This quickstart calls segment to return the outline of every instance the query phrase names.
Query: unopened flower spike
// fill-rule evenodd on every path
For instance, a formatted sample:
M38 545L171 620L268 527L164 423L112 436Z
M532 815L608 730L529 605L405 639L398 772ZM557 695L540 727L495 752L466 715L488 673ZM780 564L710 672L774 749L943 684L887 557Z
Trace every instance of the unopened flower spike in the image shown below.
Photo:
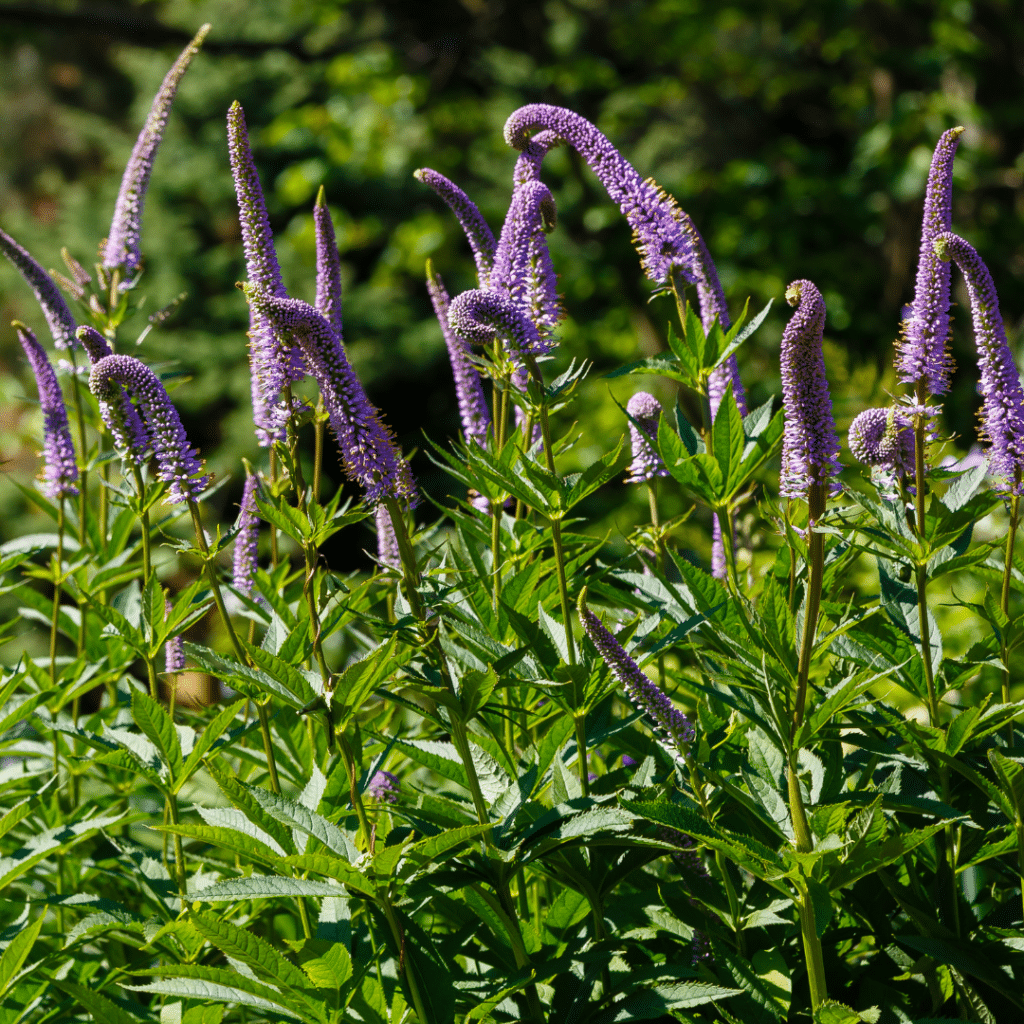
M401 559L399 546L392 519L388 510L384 503L376 507L375 516L377 539L377 552L378 562L383 566L394 569L401 569Z
M914 471L915 442L912 418L902 409L891 407L866 409L851 422L848 434L848 442L851 453L859 462L901 476Z
M467 439L471 438L481 445L485 444L491 424L491 416L479 373L472 361L469 347L466 341L455 333L449 323L449 297L440 277L434 271L431 263L428 259L426 273L428 290L446 345L452 369L463 434Z
M44 418L44 468L42 476L45 495L54 501L77 493L78 468L63 395L53 367L46 353L31 330L16 320L13 324L17 332L19 341L35 376L39 399Z
M956 127L944 132L935 149L927 182L914 300L901 327L902 337L898 347L896 369L901 382L921 386L929 394L940 395L948 391L953 364L948 349L950 294L950 267L936 255L934 240L951 229L952 172L955 153L964 128Z
M164 646L165 670L167 674L182 672L185 668L186 661L182 636L180 635L167 639ZM173 605L169 598L165 596L165 615L169 616L173 609Z
M645 273L655 282L665 283L674 271L688 281L693 281L691 245L678 224L676 203L652 181L642 179L635 169L597 128L583 117L565 108L544 104L529 104L513 112L505 124L504 135L507 143L517 149L525 149L534 130L549 130L574 148L587 162L630 224Z
M822 346L826 309L821 293L811 281L799 280L790 284L785 294L787 303L798 308L784 331L781 346L781 366L785 423L783 443L780 494L792 498L816 498L810 514L813 522L823 511L826 490L838 491L838 482L833 479L840 469L838 460L839 448L826 376Z
M158 477L169 485L168 500L173 503L181 503L197 497L206 487L207 479L202 473L202 463L190 446L178 413L159 378L141 361L133 357L115 354L104 357L92 366L89 383L90 390L101 400L101 413L112 432L119 426L109 418L111 405L116 403L122 387L138 404L151 436L154 453L158 466Z
M579 596L578 611L586 633L615 678L624 689L632 704L651 718L657 730L680 752L684 752L694 737L694 729L690 720L652 680L648 678L615 638L589 609L586 601L588 588L584 587Z
M434 190L448 205L459 221L469 242L477 269L478 281L481 288L486 287L494 262L497 244L491 229L475 204L465 192L443 175L429 168L422 168L414 171L414 177Z
M993 280L987 267L973 247L961 237L948 232L938 236L933 243L938 259L956 262L964 277L970 299L980 378L979 389L983 398L981 436L988 446L989 470L992 475L1003 478L1007 492L1018 495L1024 492L1024 397L1018 369L1008 343Z
M524 364L529 357L544 350L536 325L514 302L491 291L469 290L455 297L449 307L449 323L458 335L473 343L489 343L497 333L508 343L510 356L519 364Z
M660 456L651 443L650 438L657 438L662 408L657 399L651 394L641 391L631 397L626 406L626 411L636 422L630 422L632 460L628 468L627 483L638 483L647 482L658 476L668 475Z
M249 472L246 478L235 525L236 531L233 552L233 585L239 592L251 598L255 585L255 579L258 568L258 548L259 520L256 496L259 486L259 479L256 474Z
M243 110L236 100L228 111L228 146L238 205L248 281L259 290L278 297L286 296L258 173L252 157ZM281 339L269 321L250 305L250 357L253 415L257 438L261 446L268 447L285 437L285 427L290 410L284 407L282 393L286 384L301 379L305 372L300 348Z
M340 452L345 474L364 489L367 502L374 505L389 496L411 505L415 503L416 494L409 467L349 363L338 336L327 321L315 308L300 300L275 296L248 285L245 292L253 308L283 336L290 336L301 348L305 359L318 384Z
M324 316L338 335L342 338L342 292L340 260L333 221L326 203L324 187L320 187L314 209L314 219L317 273L315 306Z
M181 80L211 27L205 23L168 71L155 97L143 128L138 137L123 176L109 234L104 246L102 264L107 269L122 268L127 279L122 285L127 284L141 263L140 235L144 201L157 151L161 142L172 104Z
M0 249L19 272L32 289L45 317L56 347L63 350L73 349L76 345L76 322L59 290L51 277L29 253L4 231L0 230Z

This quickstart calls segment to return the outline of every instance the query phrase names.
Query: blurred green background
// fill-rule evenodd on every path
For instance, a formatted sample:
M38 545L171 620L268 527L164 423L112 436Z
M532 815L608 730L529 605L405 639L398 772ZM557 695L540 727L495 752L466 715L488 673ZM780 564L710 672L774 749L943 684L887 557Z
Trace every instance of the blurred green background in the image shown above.
M153 176L144 223L148 312L188 292L176 315L147 337L139 352L150 364L174 365L191 378L174 393L191 437L218 475L236 477L216 498L229 518L240 491L239 458L259 456L251 429L244 298L233 286L245 273L225 140L225 112L234 98L244 105L288 288L308 300L314 292L312 201L322 183L334 213L344 265L346 342L359 374L407 449L457 433L457 409L443 342L423 286L423 262L430 257L453 293L474 285L472 261L454 218L411 171L432 166L464 186L497 230L508 204L514 155L502 142L501 125L516 106L537 100L571 107L597 123L644 175L652 175L690 212L709 243L735 315L749 295L755 308L775 297L771 318L740 358L753 403L780 392L777 345L789 311L780 298L788 280L813 278L828 300L827 359L839 427L896 386L890 364L902 304L911 299L924 185L932 147L944 128L967 125L956 163L955 227L978 247L995 277L1012 340L1024 321L1024 4L1005 2L714 2L710 0L445 0L422 2L175 0L164 3L16 4L0 0L0 223L49 267L59 267L61 245L89 265L107 229L123 167L159 82L180 49L202 21L214 23L207 44L183 82ZM585 356L596 366L577 406L584 462L613 444L625 429L619 402L642 385L671 400L668 382L600 378L607 369L663 348L670 302L650 298L625 223L581 160L561 149L545 160L544 175L559 203L559 227L550 240L566 308L558 363ZM0 450L7 471L26 481L35 472L40 416L12 330L0 329ZM963 285L958 283L954 347L958 368L945 424L963 450L973 441L976 373ZM597 523L617 532L643 517L646 499L618 482L602 490L587 510ZM0 263L0 325L17 316L47 333L30 292L5 262ZM15 488L0 486L0 536L24 530L29 513ZM439 501L453 488L421 453L413 463L424 490ZM331 555L337 569L362 565L361 544L350 540ZM146 322L144 314L121 329L121 350L130 350Z

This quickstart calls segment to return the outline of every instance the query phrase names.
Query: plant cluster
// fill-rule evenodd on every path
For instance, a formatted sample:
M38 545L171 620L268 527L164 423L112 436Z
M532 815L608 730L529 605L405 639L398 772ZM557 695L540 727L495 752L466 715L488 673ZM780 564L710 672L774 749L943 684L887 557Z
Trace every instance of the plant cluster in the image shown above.
M479 287L452 297L429 264L426 283L450 355L464 431L456 442L427 438L434 461L467 491L428 524L408 462L353 370L344 347L338 250L324 192L316 199L317 281L312 305L287 294L240 105L227 112L228 139L246 257L253 423L266 462L249 467L236 522L211 522L206 499L215 489L158 373L123 350L143 278L140 227L147 184L175 91L205 33L203 29L167 75L126 170L110 233L92 275L65 251L68 276L48 272L3 231L0 246L37 294L71 395L30 328L14 325L39 387L46 464L31 498L55 526L0 548L3 588L21 607L2 632L25 650L1 675L0 1020L388 1022L510 1021L912 1022L948 1015L995 1023L1024 1011L1024 773L1012 670L1022 638L1024 564L1014 547L1024 475L1024 397L987 267L951 224L952 168L960 127L941 136L930 169L915 300L906 310L897 366L907 393L855 420L848 444L862 468L841 466L822 348L826 303L813 281L795 280L784 293L794 311L781 342L783 398L749 410L735 354L768 312L732 321L711 255L691 218L582 117L560 107L530 104L509 116L504 137L518 152L508 213L497 238L469 196L435 170L416 173L456 214L475 257ZM698 424L641 391L622 410L632 449L627 479L649 493L651 524L633 533L631 557L611 562L579 513L586 498L623 470L622 443L576 474L558 468L582 440L563 425L587 366L545 376L562 311L546 237L556 228L556 200L539 175L552 147L569 145L591 169L631 226L644 273L679 314L665 353L616 372L669 378L703 411ZM950 374L947 350L952 263L966 281L977 348L984 452L947 466L934 422ZM327 538L373 517L378 541L376 572L342 578L322 557ZM660 516L659 490L678 487L712 524L706 553L678 549L678 522ZM333 442L352 493L321 494L322 465ZM186 683L201 672L231 695L207 706L185 699ZM935 600L939 582L970 618L949 620Z

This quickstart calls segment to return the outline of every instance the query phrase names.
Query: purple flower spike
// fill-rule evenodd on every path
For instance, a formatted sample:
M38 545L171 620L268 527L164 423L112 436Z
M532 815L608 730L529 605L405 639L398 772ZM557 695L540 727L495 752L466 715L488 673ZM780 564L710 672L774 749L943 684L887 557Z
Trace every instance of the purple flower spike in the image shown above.
M44 314L56 347L63 350L72 349L76 346L76 322L59 290L50 276L33 258L29 253L4 231L0 230L0 249L20 273L32 289Z
M83 344L91 365L113 353L108 341L100 332L90 325L83 325L77 329L75 337Z
M537 328L518 306L511 301L493 292L478 290L469 290L455 297L449 307L449 323L458 335L473 343L488 344L498 334L508 343L509 353L517 363L523 364L528 356L544 351Z
M634 242L641 256L641 262L648 277L657 282L666 282L674 271L688 281L693 281L691 244L680 228L678 206L652 180L643 180L633 166L623 158L603 133L581 116L564 108L543 104L532 104L517 109L507 120L504 131L506 143L523 151L530 141L530 133L537 129L548 129L578 151L595 173L634 231Z
M527 181L539 179L540 170L543 159L550 150L561 144L562 140L554 131L541 131L532 136L521 151L514 170L513 177L514 186L519 187Z
M206 488L207 478L201 474L202 464L190 446L179 416L163 385L153 372L139 360L125 355L109 355L94 364L91 371L89 385L91 392L101 400L100 412L113 433L119 426L109 414L110 408L121 393L121 387L138 403L151 435L154 452L159 468L158 477L169 484L168 499L171 503L181 503L197 497Z
M851 423L848 434L848 441L851 453L859 462L899 475L910 473L914 468L915 442L911 417L894 408L872 408L862 412Z
M170 69L155 97L145 124L137 139L123 176L109 234L104 246L102 260L103 266L110 269L121 267L128 274L132 274L141 263L140 237L143 207L153 165L179 84L211 27L205 23L186 47Z
M247 285L245 290L253 309L271 323L276 332L294 339L299 346L320 389L341 454L344 471L349 478L363 487L367 502L374 505L389 496L412 504L415 500L415 488L408 465L397 448L390 432L381 420L378 410L373 406L349 363L339 338L325 318L313 307L301 300L277 297Z
M491 418L480 376L470 357L470 351L466 342L453 331L449 323L449 297L440 276L434 273L431 263L427 262L427 288L446 343L455 382L456 393L464 436L484 446L491 423Z
M287 295L281 276L260 181L251 153L243 110L236 100L229 110L227 119L229 152L238 203L248 281L262 291L281 298ZM250 306L250 360L254 424L260 446L271 447L276 440L283 440L289 411L282 403L282 391L286 384L301 379L305 371L299 346L283 343L267 319Z
M952 172L954 157L964 127L954 127L942 135L935 149L927 182L918 266L914 300L902 325L902 339L899 345L896 367L901 382L922 385L930 394L940 395L948 391L952 362L948 348L951 268L936 255L933 243L938 236L951 230Z
M829 486L838 491L838 484L832 479L839 470L839 448L826 376L822 346L826 307L820 292L811 281L799 280L790 284L785 294L788 304L799 307L784 331L781 346L781 363L785 422L780 493L789 498L811 498L811 487ZM824 493L819 503L815 500L810 519L815 520L823 511Z
M626 411L637 423L630 423L632 455L632 460L628 470L627 483L638 483L647 482L658 476L668 476L660 456L651 443L651 438L657 438L659 422L662 412L662 407L656 398L648 393L640 391L633 395L627 403Z
M948 232L938 236L934 243L935 252L942 261L955 261L963 274L970 298L980 378L979 389L983 398L981 437L988 443L989 470L993 476L1004 478L1008 492L1017 495L1024 493L1024 398L1018 370L1007 340L994 283L987 267L973 247L961 237Z
M376 521L378 560L381 565L394 569L401 569L401 559L399 545L390 514L386 506L382 504L377 506L375 515Z
M651 680L647 677L615 638L586 605L586 587L580 593L578 608L581 621L588 636L618 682L623 686L630 701L638 709L650 716L658 732L662 733L675 748L682 753L694 737L694 728L688 717L676 708L668 696Z
M54 370L44 350L31 330L15 321L18 338L35 376L40 405L44 415L44 470L42 476L46 496L54 500L77 494L78 470L63 395Z
M253 594L255 577L258 567L258 547L259 521L256 497L259 481L255 474L249 474L246 479L235 525L237 531L234 542L233 559L233 587L250 598Z
M443 175L429 168L422 168L414 171L414 177L431 188L446 202L459 221L469 242L477 269L478 281L481 287L486 287L494 262L497 245L493 233L477 207L465 192Z
M167 640L164 646L165 672L169 674L183 672L186 662L182 637L178 635ZM173 606L169 598L165 597L165 614L170 615Z
M383 803L393 804L398 801L401 786L398 777L390 772L382 769L375 772L368 783L366 792L370 798Z
M314 209L314 219L317 269L315 306L324 316L338 335L342 337L342 291L340 262L334 226L325 198L325 190L321 185Z

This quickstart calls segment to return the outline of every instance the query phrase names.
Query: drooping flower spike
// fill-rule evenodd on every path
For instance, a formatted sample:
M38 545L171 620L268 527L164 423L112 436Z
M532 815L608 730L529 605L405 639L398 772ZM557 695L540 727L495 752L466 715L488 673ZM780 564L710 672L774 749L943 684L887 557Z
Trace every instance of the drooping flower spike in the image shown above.
M650 439L657 437L662 408L657 399L651 394L641 391L631 397L626 406L626 411L636 422L630 422L632 460L628 468L627 483L638 483L647 482L658 476L668 475L660 456L653 446Z
M116 447L122 456L140 467L152 445L150 434L130 396L120 384L111 383L111 391L115 393L108 399L100 399L100 412L105 424L111 432ZM91 364L95 364L112 353L106 338L90 325L82 325L75 334L85 349Z
M787 303L798 308L784 331L781 346L781 364L785 423L783 443L780 493L785 497L811 499L810 517L813 522L824 510L825 488L838 489L838 483L833 479L839 470L839 448L826 376L822 346L826 309L821 293L811 281L799 280L790 284L785 294Z
M478 281L481 288L486 287L493 267L497 245L492 231L476 205L464 191L443 175L429 168L420 168L413 173L415 178L433 189L450 208L459 221L469 242L477 269Z
M951 230L952 172L955 153L964 128L956 127L944 132L935 149L927 182L914 300L902 325L902 338L898 346L896 368L901 382L921 386L929 394L940 395L948 391L952 362L948 349L951 270L949 265L938 258L934 246L935 238Z
M76 322L59 290L51 277L29 253L4 231L0 230L0 249L31 287L42 310L57 349L67 350L76 347Z
M455 297L449 305L449 323L456 333L467 340L475 343L488 344L497 333L508 343L510 356L519 364L525 364L528 358L545 351L536 326L528 316L514 302L491 291L469 290Z
M491 416L479 373L471 360L469 347L465 340L456 334L449 324L449 297L440 276L434 272L431 263L428 259L426 272L428 292L444 338L452 368L463 434L484 446L491 423Z
M140 235L144 201L157 151L162 139L172 104L181 80L211 27L205 23L183 51L168 72L155 97L143 128L138 137L123 176L110 230L103 249L102 265L107 269L122 268L126 275L133 275L141 263Z
M178 413L162 383L144 363L133 357L115 354L104 357L92 366L89 382L90 391L100 400L100 412L112 433L122 426L116 422L117 401L122 388L137 402L149 431L158 468L158 478L169 484L168 499L171 503L181 503L197 497L206 487L207 477L202 474L202 463L190 446Z
M513 174L513 184L517 187L530 180L539 179L541 165L544 158L549 151L562 143L562 139L554 131L540 131L530 137L517 160Z
M233 552L233 587L250 598L253 594L258 563L258 547L259 521L256 495L259 485L259 479L253 472L247 475L235 525L236 531Z
M529 143L531 133L537 130L549 130L574 148L584 158L626 218L634 233L634 243L640 253L644 271L650 279L663 284L674 271L688 281L693 281L691 244L681 230L677 217L679 211L674 201L651 180L643 180L633 166L624 159L604 134L583 117L565 108L544 104L529 104L513 112L506 122L504 133L506 143L522 151Z
M401 559L400 550L392 519L385 504L381 504L376 507L375 518L377 537L377 552L378 562L383 566L397 570L401 568Z
M260 291L283 298L286 294L277 258L260 181L251 153L243 110L236 101L228 111L228 146L238 205L248 281ZM253 413L257 439L262 447L271 447L275 441L284 439L289 411L281 400L285 384L301 379L305 372L300 349L281 338L266 317L250 305L250 360Z
M859 462L901 476L914 471L915 444L912 417L896 407L888 408L874 408L865 410L854 419L849 427L848 442L851 453Z
M1024 396L1017 367L1007 340L996 291L990 272L974 248L963 238L949 232L937 236L933 244L938 258L945 262L955 261L963 274L971 302L972 316L980 377L979 389L983 397L981 435L988 446L989 470L994 476L1002 478L1007 492L1018 495L1024 492Z
M341 267L334 226L325 198L325 190L321 185L314 209L314 221L317 269L315 306L327 320L338 335L343 336Z
M77 494L78 469L63 396L56 374L46 353L31 330L16 320L13 325L17 332L19 341L35 376L40 405L44 416L44 468L42 476L46 496L54 500Z
M586 633L615 678L623 687L632 704L651 718L655 727L678 751L683 752L694 737L694 729L690 720L653 681L646 676L617 640L588 608L586 601L587 591L585 587L580 594L578 604L579 615Z
M300 300L274 296L250 285L244 289L254 310L266 319L277 333L294 339L301 348L305 359L318 384L341 455L342 465L347 476L363 488L367 502L374 505L389 496L410 504L415 503L415 489L409 468L349 363L339 338L325 318L313 307Z

